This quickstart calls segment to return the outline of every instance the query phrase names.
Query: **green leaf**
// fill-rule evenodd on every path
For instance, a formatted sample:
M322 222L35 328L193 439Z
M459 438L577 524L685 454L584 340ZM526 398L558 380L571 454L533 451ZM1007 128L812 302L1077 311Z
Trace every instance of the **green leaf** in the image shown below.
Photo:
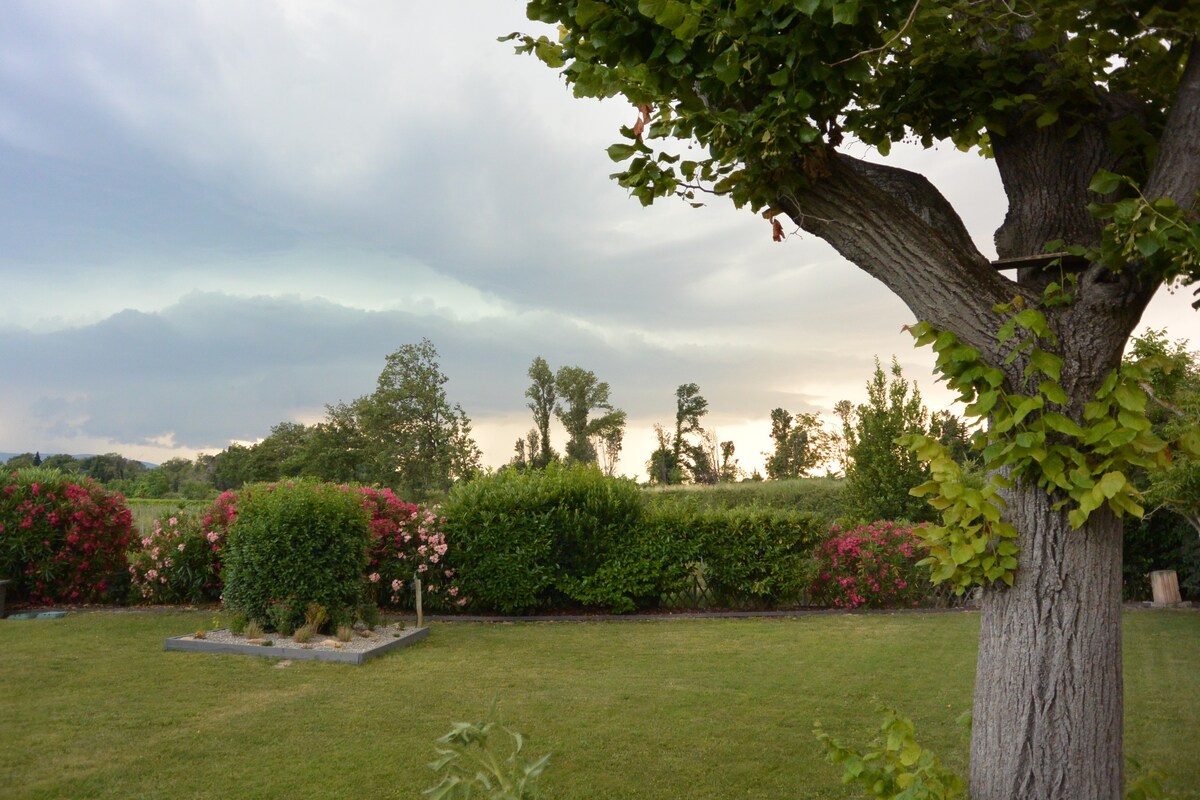
M590 27L592 23L609 13L610 9L603 3L596 0L578 0L576 11L576 22L582 28L586 28Z
M853 25L857 20L859 9L859 0L842 0L842 2L838 2L833 6L832 15L834 25L842 24Z
M724 83L730 85L736 81L741 71L740 57L736 46L731 46L717 56L713 63L713 71L716 77Z
M1111 194L1125 181L1121 176L1106 170L1100 170L1092 180L1088 187L1089 191L1099 194Z
M633 156L638 150L637 146L628 144L617 143L608 147L606 151L611 160L615 162L623 161Z
M1058 121L1059 117L1059 113L1057 109L1048 109L1037 118L1035 123L1038 128L1048 127Z

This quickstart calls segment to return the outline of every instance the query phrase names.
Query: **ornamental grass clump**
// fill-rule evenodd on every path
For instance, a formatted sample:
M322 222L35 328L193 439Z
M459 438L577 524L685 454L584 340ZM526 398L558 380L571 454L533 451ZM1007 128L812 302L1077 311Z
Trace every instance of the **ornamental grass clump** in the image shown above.
M817 576L811 591L815 602L841 608L893 608L918 606L930 590L927 572L917 564L928 554L912 525L883 521L879 521L844 531L835 526L831 531L830 538L817 548L814 554Z
M78 479L53 469L33 467L0 474L0 577L14 581L8 589L11 599L41 605L109 600L125 591L126 551L132 538L132 516L121 494L106 490L88 478Z
M243 611L250 619L267 620L269 606L280 597L292 598L293 627L303 621L304 609L314 603L326 608L335 624L352 619L362 599L368 544L368 516L359 497L336 485L297 481L271 485L258 485L242 491L238 499L237 516L229 532L224 573L224 602L231 611Z

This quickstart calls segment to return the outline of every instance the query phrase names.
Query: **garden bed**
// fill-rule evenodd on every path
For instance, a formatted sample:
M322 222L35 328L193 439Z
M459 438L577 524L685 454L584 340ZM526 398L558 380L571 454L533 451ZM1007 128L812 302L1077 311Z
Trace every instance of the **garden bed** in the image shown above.
M397 624L377 628L367 636L356 634L348 641L343 642L332 636L317 635L308 643L299 643L288 637L270 634L261 639L251 639L231 633L228 629L205 631L202 639L196 634L168 638L163 645L165 650L203 653L249 655L297 660L313 660L360 665L385 653L408 646L429 636L428 627L401 627Z

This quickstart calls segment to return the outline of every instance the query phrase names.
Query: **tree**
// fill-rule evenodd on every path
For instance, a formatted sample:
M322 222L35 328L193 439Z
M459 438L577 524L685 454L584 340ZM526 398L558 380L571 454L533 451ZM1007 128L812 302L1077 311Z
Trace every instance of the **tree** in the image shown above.
M568 463L596 464L598 459L597 449L591 439L598 431L610 429L619 422L613 414L620 414L619 425L624 428L624 414L614 410L610 400L608 383L599 381L593 372L585 370L577 366L561 367L555 375L555 385L559 397L554 410L569 436L565 454ZM609 412L593 420L592 413L597 410Z
M674 456L675 463L690 472L693 480L700 482L696 476L696 460L692 457L689 465L688 456L694 446L684 437L693 433L704 433L699 419L707 413L708 401L700 395L698 385L694 383L678 385L676 392L677 411L675 432L673 440Z
M651 484L663 486L682 483L683 479L682 470L676 458L673 435L664 428L661 424L655 423L653 427L656 437L657 445L646 465L647 472Z
M774 442L773 453L767 454L766 469L770 479L784 479L808 476L812 470L828 462L835 454L837 437L825 429L819 415L811 413L801 413L794 416L781 407L771 411L771 437Z
M605 475L610 476L615 475L616 467L623 444L623 438L626 424L626 413L622 410L616 410L602 416L591 424L591 443L597 454L598 463Z
M543 468L557 457L550 444L550 422L555 409L557 396L553 374L547 362L539 355L533 361L527 373L532 382L524 395L531 401L526 405L533 412L536 434L536 438L531 434L527 441L529 447L527 457L528 463L535 468Z
M1128 357L1135 361L1146 359L1153 360L1155 367L1150 370L1151 397L1152 401L1148 415L1157 435L1168 439L1180 436L1200 437L1200 365L1197 354L1190 351L1186 339L1168 343L1165 330L1151 330L1133 340ZM1144 480L1145 491L1152 503L1181 517L1200 534L1200 457L1187 452L1176 455L1168 470L1147 476Z
M529 18L562 27L556 38L515 35L520 49L559 69L577 96L625 96L639 111L609 156L628 163L614 177L644 204L676 194L691 202L708 192L765 214L777 241L786 238L784 221L827 241L852 263L890 287L925 324L920 337L938 347L939 365L980 415L1010 423L987 430L997 446L986 458L1016 476L1013 486L999 489L1003 523L1019 531L1016 580L985 581L970 758L972 800L1023 797L1117 799L1123 783L1120 624L1121 512L1136 513L1127 480L1113 464L1149 460L1154 443L1140 435L1143 451L1087 438L1099 420L1085 417L1087 407L1120 425L1115 408L1139 415L1137 387L1116 374L1124 344L1159 285L1200 277L1200 229L1190 220L1200 183L1200 4L1183 2L1062 0L957 0L854 2L850 0L607 0L530 0ZM949 140L995 159L1010 206L995 239L998 255L1017 269L1011 278L987 262L949 202L919 173L850 156L837 148L850 135L886 156L892 142ZM683 158L662 139L699 143L697 158ZM1080 453L1079 484L1062 486L1072 454ZM1101 505L1083 498L1100 485ZM1037 463L1037 446L1056 458ZM1068 255L1042 257L1049 246Z
M471 478L478 470L481 454L470 434L470 421L460 405L450 406L444 387L448 379L440 370L436 348L427 338L419 343L404 345L388 356L374 393L358 400L352 406L356 427L363 433L365 454L374 480L400 489L406 497L421 500L433 494L447 491L455 480Z
M931 517L930 510L924 501L911 495L910 490L929 479L929 470L913 452L897 443L897 439L906 434L923 434L927 432L928 412L922 403L919 391L904 378L898 362L893 358L890 382L877 357L872 379L866 385L868 400L843 418L843 434L847 448L848 461L845 466L847 502L854 514L866 521L891 520L925 521ZM844 414L848 406L838 405Z

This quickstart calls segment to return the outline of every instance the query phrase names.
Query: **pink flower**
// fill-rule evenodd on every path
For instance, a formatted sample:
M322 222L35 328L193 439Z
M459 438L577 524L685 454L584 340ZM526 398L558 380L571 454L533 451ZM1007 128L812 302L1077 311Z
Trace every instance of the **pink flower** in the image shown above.
M381 577L379 573L370 573L369 578L370 582L374 583L378 583Z
M422 564L418 566L418 572L425 572L428 570L428 566L426 564Z
M211 543L216 543L219 538L219 534L214 531L211 531L206 534L206 539Z
M398 579L396 579L391 582L391 587L393 592L397 592L403 587L403 582Z
M451 596L457 596L459 591L458 587L452 585L448 591Z
M171 517L168 521L169 525L174 526L178 525L178 519L175 517Z
M461 598L456 601L456 605L460 606L465 606L467 602L467 598Z
M181 542L177 547L178 552L183 552L185 549L185 544Z

